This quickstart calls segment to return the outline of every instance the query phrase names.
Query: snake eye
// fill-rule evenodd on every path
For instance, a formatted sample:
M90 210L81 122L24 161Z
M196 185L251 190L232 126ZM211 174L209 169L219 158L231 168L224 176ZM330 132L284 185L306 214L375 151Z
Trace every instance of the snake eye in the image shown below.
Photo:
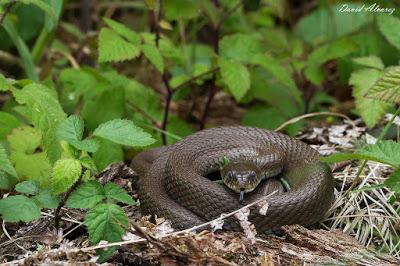
M255 178L256 176L256 172L254 171L253 170L250 174L251 179L252 178Z
M227 173L228 178L233 178L233 172L228 172L228 175Z

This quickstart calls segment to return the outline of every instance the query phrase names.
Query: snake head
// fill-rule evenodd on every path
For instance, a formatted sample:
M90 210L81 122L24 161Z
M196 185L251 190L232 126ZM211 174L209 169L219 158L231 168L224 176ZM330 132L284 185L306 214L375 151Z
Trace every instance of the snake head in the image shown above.
M221 169L221 177L225 185L234 191L240 193L240 201L243 201L244 194L253 191L262 180L258 166L250 162L242 161L240 162L231 162L227 165Z

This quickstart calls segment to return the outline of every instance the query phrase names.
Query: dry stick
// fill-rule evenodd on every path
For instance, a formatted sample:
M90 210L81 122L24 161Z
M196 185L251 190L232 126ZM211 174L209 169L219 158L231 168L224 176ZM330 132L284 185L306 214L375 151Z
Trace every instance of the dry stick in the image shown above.
M334 112L316 112L314 113L310 113L295 117L285 122L275 129L275 131L279 131L283 129L289 125L293 124L303 119L316 116L325 115L330 116L334 116L341 117L346 119L351 123L353 127L357 127L356 126L352 120L347 116L343 114Z
M9 234L5 225L5 221L3 219L2 224L2 229L3 233L7 236L7 239L8 237L10 241L13 240L11 236ZM21 249L25 252L29 252L26 249L18 244L16 244L17 247Z
M172 236L176 236L180 234L187 233L207 226L211 224L229 217L243 210L243 209L251 207L265 200L266 200L276 193L277 193L277 190L253 202L238 209L227 214L223 214L219 217L211 221L195 226L191 228L176 232L168 234L161 238ZM99 245L86 248L79 249L83 252L85 252L102 248L105 248L115 246L126 245L130 244L143 243L147 241L145 238L130 240Z

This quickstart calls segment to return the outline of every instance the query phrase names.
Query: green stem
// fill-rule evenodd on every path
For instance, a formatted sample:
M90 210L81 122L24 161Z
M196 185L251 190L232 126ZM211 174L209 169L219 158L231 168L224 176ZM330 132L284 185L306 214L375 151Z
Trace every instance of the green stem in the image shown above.
M50 41L51 41L54 34L54 31L49 32L45 27L44 27L41 32L34 45L32 52L32 56L35 63L38 63L40 60L42 56L45 49Z
M392 117L381 132L377 139L377 142L381 141L385 136L397 115L399 115L400 111L400 105ZM360 180L361 179L360 176L364 169L368 161L369 160L363 160L363 161L358 171L354 180L351 185L347 191L351 191Z

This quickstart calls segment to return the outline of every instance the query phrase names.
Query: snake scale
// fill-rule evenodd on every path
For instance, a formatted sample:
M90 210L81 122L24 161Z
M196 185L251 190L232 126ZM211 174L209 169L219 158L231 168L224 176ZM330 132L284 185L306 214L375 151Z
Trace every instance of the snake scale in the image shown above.
M253 205L249 219L260 232L268 233L278 231L282 225L291 224L311 225L321 220L332 203L334 196L333 190L334 183L330 168L319 160L318 152L304 143L280 133L258 128L238 126L234 127L222 127L203 130L189 136L172 145L153 149L139 153L133 160L131 166L138 174L137 184L142 213L157 215L170 220L174 228L182 229L191 227L219 217L223 213L228 213L254 201L276 189L280 192L268 198L268 209L266 215L260 215ZM254 158L255 164L265 161L278 162L281 167L279 176L284 177L291 186L291 190L285 192L277 178L268 178L260 183L252 192L246 193L243 203L238 200L238 194L225 186L208 179L206 175L221 168L223 156L233 160L240 160L244 158ZM239 223L233 218L228 218L224 224L224 228L231 230L240 230ZM261 154L268 154L267 159L257 158Z

